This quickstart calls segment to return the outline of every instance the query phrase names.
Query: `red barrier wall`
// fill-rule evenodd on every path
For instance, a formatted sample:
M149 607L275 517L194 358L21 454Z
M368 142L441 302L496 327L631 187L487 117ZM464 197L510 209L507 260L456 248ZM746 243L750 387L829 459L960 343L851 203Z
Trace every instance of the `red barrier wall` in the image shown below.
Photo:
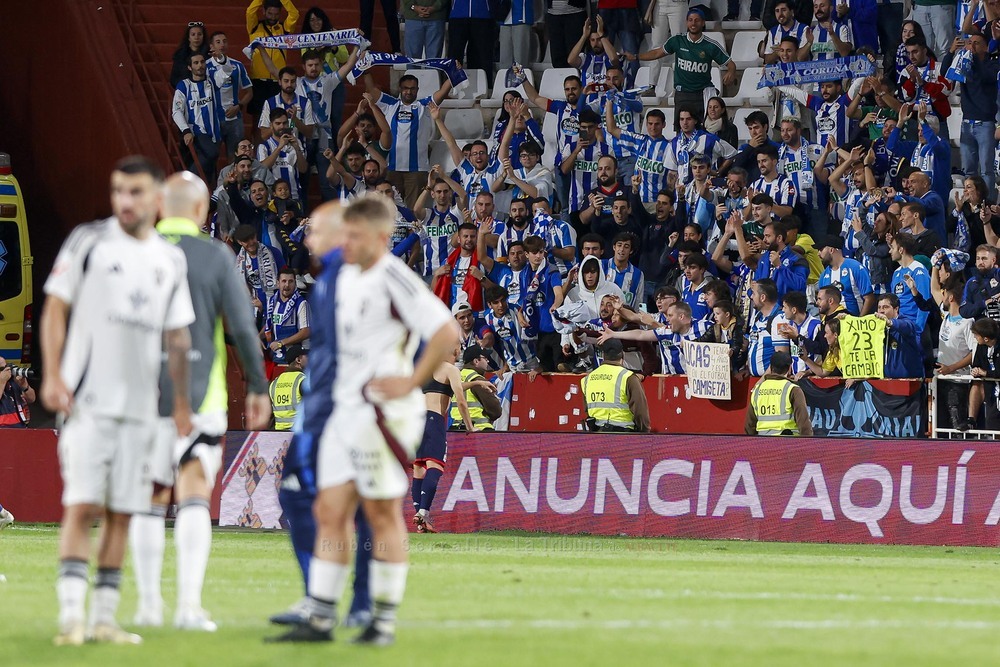
M688 397L686 376L648 376L642 383L649 405L652 431L658 433L686 433L743 434L746 409L750 391L759 378L753 378L733 383L732 400L724 401ZM585 406L580 387L582 375L566 374L540 375L531 383L526 374L517 374L514 379L509 430L513 432L571 432L582 430L582 424L586 417ZM875 387L887 393L898 395L914 395L922 385L919 381L897 380L869 381ZM840 380L811 378L812 382L820 387L831 387Z
M737 437L606 435L508 435L454 436L449 444L448 471L439 488L433 518L437 530L459 533L509 529L561 533L814 542L997 546L1000 542L996 526L1000 518L1000 447L992 443L904 440L870 442L858 439L772 439Z
M52 430L34 429L0 429L0 502L13 513L18 522L37 522L52 523L61 521L62 513L61 500L62 487L58 460L56 432ZM221 493L221 485L217 479L211 505L211 515L214 521L218 519Z

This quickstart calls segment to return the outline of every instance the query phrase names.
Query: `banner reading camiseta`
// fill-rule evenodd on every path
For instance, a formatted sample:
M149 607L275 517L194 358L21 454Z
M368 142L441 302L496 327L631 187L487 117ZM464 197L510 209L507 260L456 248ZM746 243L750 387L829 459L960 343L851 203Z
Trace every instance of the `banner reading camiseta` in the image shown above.
M439 488L440 505L433 510L435 525L440 531L460 533L516 529L540 532L810 542L920 544L996 546L1000 543L1000 476L1000 447L993 443L901 440L872 442L858 439L667 436L547 435L471 434L450 442L448 471Z

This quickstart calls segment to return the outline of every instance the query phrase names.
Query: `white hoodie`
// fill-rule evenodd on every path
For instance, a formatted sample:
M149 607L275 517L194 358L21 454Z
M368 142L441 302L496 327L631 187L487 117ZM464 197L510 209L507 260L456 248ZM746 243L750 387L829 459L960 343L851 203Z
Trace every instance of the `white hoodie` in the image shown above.
M577 283L566 295L565 302L586 302L592 313L590 320L600 317L600 304L604 296L616 296L625 301L624 293L617 285L606 278L601 266L601 262L598 257L590 255L581 261L577 277ZM596 287L592 290L585 288L583 280L583 269L590 263L595 263L597 268L598 280Z

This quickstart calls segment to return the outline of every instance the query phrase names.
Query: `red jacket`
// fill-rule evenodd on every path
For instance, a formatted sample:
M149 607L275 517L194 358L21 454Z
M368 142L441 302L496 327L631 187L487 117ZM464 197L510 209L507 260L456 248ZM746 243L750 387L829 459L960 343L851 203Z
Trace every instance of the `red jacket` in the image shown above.
M920 98L924 95L928 96L932 107L936 116L941 119L947 119L951 114L951 106L947 96L953 91L954 83L946 78L940 70L940 65L934 58L929 56L927 64L915 67L924 81L919 90L906 69L900 75L900 86L903 91L905 101L919 104ZM919 91L923 95L918 95Z

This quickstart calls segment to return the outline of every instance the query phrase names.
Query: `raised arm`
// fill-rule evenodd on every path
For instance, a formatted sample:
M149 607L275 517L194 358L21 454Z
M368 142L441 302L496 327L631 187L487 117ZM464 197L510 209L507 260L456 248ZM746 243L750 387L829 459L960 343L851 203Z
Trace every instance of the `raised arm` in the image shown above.
M540 95L530 81L525 80L522 85L528 100L532 102L537 107L545 111L547 110L550 102L550 100Z
M617 139L621 137L621 130L617 125L613 112L613 105L609 99L605 106L605 131L610 133Z
M464 156L453 135L444 123L443 115L438 104L432 102L428 106L429 112L449 150L453 161L456 166L461 164L464 160Z
M392 148L394 136L385 114L377 104L372 96L366 92L362 97L368 102L368 107L381 131L379 142L380 147L385 151L389 151Z
M583 30L580 38L570 51L567 57L567 61L570 66L578 69L582 64L581 54L586 45L588 44L590 35L592 31L591 20L585 20Z
M451 80L446 76L444 81L438 90L433 93L432 98L434 104L439 105L445 99L452 88Z

